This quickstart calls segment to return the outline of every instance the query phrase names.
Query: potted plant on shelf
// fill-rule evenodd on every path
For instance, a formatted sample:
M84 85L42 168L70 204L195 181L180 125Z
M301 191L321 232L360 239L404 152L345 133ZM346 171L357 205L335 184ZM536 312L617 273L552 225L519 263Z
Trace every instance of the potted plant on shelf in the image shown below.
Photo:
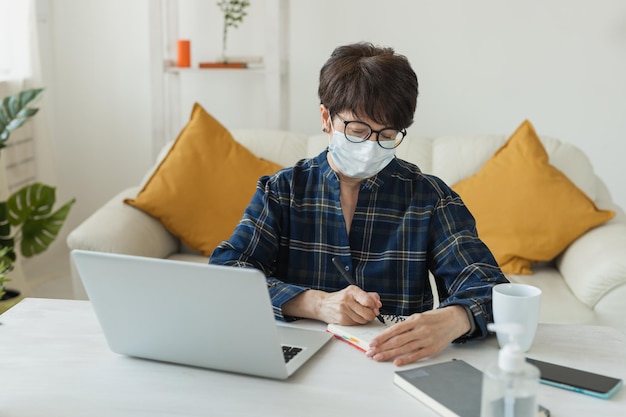
M250 3L248 0L220 0L217 4L220 8L224 16L222 47L222 61L227 64L228 60L226 55L228 32L229 28L236 28L243 22L243 18L248 14L246 10Z
M3 163L0 163L0 215L0 303L6 302L6 298L19 298L19 291L5 289L5 284L9 279L19 252L24 257L31 257L45 251L56 238L76 199L72 199L55 211L52 211L56 200L55 188L38 182L28 184L17 191L9 195ZM0 150L5 147L5 143L9 138L11 133L23 125L28 119L36 114L39 109L30 107L41 95L44 89L28 89L3 99L0 108ZM0 306L0 314L4 308Z

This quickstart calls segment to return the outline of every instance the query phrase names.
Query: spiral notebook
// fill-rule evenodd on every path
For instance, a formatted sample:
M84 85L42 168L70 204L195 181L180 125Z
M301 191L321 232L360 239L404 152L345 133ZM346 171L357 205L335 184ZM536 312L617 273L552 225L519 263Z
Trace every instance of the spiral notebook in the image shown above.
M369 345L372 339L380 333L399 322L406 320L406 316L390 315L383 314L384 324L377 320L376 319L364 325L355 325L351 326L332 324L327 324L327 331L332 334L336 338L348 343L365 352L369 349Z

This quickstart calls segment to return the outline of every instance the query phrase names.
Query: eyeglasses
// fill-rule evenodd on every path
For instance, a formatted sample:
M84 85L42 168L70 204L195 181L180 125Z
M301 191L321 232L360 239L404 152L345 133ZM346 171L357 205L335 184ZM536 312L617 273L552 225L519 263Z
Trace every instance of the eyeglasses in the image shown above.
M406 129L399 130L387 127L380 130L374 130L366 123L359 121L345 121L339 115L335 116L342 122L344 123L344 134L347 140L354 143L360 143L368 140L374 132L377 134L376 138L378 145L385 149L393 149L400 145L400 144L406 135Z

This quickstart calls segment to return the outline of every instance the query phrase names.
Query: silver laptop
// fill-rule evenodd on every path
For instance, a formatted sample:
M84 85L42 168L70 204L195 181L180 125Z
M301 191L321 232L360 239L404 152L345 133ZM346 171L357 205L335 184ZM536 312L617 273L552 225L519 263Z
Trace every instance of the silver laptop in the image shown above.
M111 350L124 355L271 378L286 379L319 350L332 336L323 330L318 331L278 325L274 318L265 277L260 270L79 250L72 250L71 257L83 283ZM284 351L294 346L297 354L287 361Z

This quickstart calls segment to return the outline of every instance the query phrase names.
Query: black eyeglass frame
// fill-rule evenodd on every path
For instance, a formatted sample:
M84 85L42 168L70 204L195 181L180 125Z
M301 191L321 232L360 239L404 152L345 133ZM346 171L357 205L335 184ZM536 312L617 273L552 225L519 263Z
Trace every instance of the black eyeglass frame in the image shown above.
M338 115L335 116L344 124L344 135L349 142L356 143L361 143L366 141L371 138L372 134L376 133L376 141L379 146L384 149L394 149L398 147L402 142L405 137L407 132L404 128L400 130L392 127L385 127L379 130L375 130L368 124L362 121L356 120L347 121L342 118ZM351 123L358 123L367 126L370 132L365 138L360 138L360 141L355 141L348 136L346 132L347 126ZM386 130L393 130L397 132L402 135L400 139L396 141L393 147L386 147L382 145L379 139L381 133Z

